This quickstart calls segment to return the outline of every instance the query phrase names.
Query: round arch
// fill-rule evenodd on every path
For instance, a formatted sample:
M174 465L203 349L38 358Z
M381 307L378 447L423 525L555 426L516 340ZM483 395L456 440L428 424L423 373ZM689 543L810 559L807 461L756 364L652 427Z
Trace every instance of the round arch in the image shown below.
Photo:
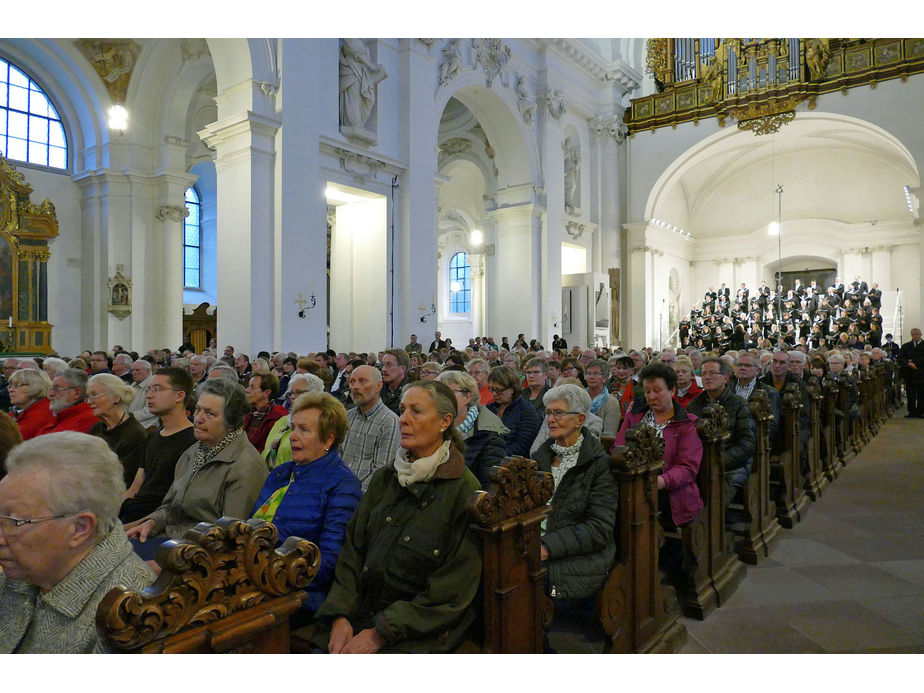
M524 123L518 112L515 95L498 80L490 87L485 86L483 74L472 70L463 72L449 85L439 88L436 95L434 113L441 117L450 98L456 98L473 113L485 132L495 152L495 159L498 163L497 187L542 183L542 173L538 151L532 130Z

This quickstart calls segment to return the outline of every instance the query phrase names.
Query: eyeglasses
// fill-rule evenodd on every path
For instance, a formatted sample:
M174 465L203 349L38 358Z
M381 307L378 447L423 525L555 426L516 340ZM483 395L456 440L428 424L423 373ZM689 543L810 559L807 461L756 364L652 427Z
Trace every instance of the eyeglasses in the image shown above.
M546 410L545 414L546 418L558 420L565 415L575 415L583 413L583 412L561 410Z
M168 391L176 391L176 389L162 386L158 385L152 385L147 388L147 392L157 394L161 392Z
M5 535L14 531L17 529L26 525L32 525L51 520L60 519L73 516L75 514L65 514L61 515L50 516L28 519L22 519L0 515L0 531Z
M461 395L468 395L472 393L467 392L469 391L457 389L452 389L452 392Z
M489 386L489 391L493 394L498 394L503 392L509 388L493 386Z
M66 390L81 389L75 386L69 386L60 388L53 386L49 390L49 394L55 394L61 392L68 391Z
M101 393L97 394L86 394L85 396L85 400L88 401L94 401L99 398L107 396L107 394L105 393Z
M569 366L562 369L562 372L566 372L573 371L577 372L578 369L574 366Z
M533 376L544 375L544 372L540 370L531 370L524 373L528 376Z

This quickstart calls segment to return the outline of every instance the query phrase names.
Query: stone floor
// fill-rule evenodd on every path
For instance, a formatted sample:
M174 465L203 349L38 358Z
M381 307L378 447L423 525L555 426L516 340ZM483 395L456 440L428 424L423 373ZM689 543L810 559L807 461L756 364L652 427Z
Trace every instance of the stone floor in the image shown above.
M785 533L772 555L758 566L748 566L747 577L727 602L702 621L682 617L689 639L681 653L924 653L924 502L924 419L906 419L902 409L883 425L879 434L841 470L839 478L823 490L820 500L809 505L800 523ZM602 642L588 642L571 634L553 634L549 641L559 653L601 652Z

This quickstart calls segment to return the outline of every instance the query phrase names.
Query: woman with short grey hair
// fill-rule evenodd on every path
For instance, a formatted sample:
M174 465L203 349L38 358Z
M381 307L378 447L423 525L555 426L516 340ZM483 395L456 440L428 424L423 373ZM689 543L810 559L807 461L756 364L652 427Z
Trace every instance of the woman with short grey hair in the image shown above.
M485 406L479 403L479 387L475 378L466 372L449 370L439 374L436 380L445 384L456 395L457 413L454 422L466 444L464 455L466 465L477 478L483 489L488 489L490 484L490 470L501 463L506 455L504 437L509 432L500 419Z
M3 571L0 575L0 611L3 615L3 625L0 629L0 653L85 653L110 651L107 642L97 632L95 618L100 599L118 584L133 590L142 590L151 584L155 575L133 552L117 516L125 489L120 461L101 439L71 431L45 434L12 449L6 463L8 475L0 481L0 535L12 551L4 551Z
M540 471L552 473L555 487L541 540L540 559L547 569L546 586L554 608L552 629L566 622L597 639L604 635L594 608L594 598L604 585L617 553L613 538L618 506L618 488L610 467L609 455L598 440L584 425L589 406L587 391L573 384L562 384L551 389L544 395L545 413L550 436L535 453L534 458Z
M243 430L244 417L249 408L243 386L220 379L209 379L202 386L194 413L194 433L197 443L184 452L177 462L173 482L160 507L147 516L127 526L128 535L139 554L146 559L153 558L159 545L170 539L181 539L187 531L200 522L214 522L223 516L243 519L248 518L269 471L259 453L249 441Z
M130 486L139 467L143 466L146 442L145 430L128 408L136 392L117 375L100 373L91 377L87 383L86 400L98 422L88 432L103 439L116 454L122 462L126 487Z
M51 412L47 395L50 388L50 380L46 372L30 369L15 371L10 377L8 389L11 403L18 413L14 417L23 440L28 440L37 436L40 431L47 426L53 425L55 421L54 416Z

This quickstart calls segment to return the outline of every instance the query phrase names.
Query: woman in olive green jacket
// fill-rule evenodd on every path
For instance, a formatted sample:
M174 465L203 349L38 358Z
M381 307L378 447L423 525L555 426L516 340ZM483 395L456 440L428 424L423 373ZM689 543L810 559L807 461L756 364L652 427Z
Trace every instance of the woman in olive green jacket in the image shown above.
M480 486L459 452L465 447L453 422L456 415L456 398L445 384L435 381L421 381L405 389L401 402L401 447L394 463L377 471L347 528L331 589L314 617L320 628L313 642L323 651L333 653L410 652L451 652L463 639L474 618L473 600L479 586L482 567L479 542L470 529L466 514L466 502Z

